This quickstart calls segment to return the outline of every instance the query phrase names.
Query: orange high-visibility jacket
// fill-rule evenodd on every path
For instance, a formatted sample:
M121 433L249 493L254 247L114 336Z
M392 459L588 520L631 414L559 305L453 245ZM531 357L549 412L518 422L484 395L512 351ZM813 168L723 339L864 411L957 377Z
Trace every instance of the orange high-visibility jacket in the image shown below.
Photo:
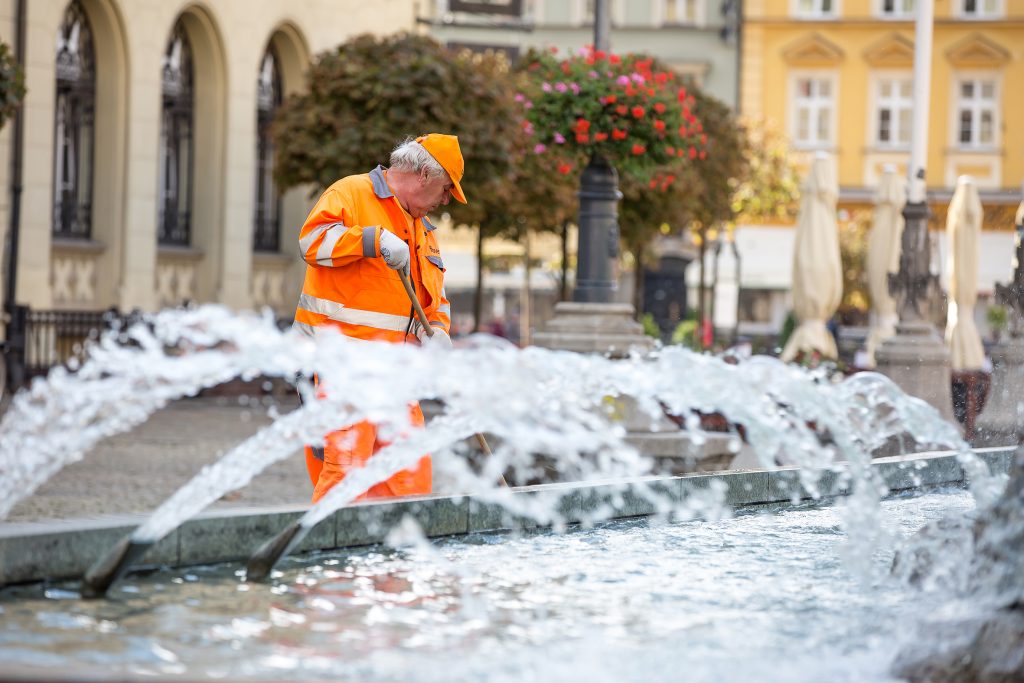
M402 208L388 187L382 167L378 167L369 173L342 178L327 189L310 212L300 232L300 250L308 265L295 316L295 326L312 336L318 326L332 325L348 336L362 339L400 342L416 338L410 334L414 312L398 273L389 268L380 254L380 229L386 228L410 245L410 275L418 297L431 324L450 333L450 304L445 296L443 284L444 266L434 233L435 228L425 219L413 219Z

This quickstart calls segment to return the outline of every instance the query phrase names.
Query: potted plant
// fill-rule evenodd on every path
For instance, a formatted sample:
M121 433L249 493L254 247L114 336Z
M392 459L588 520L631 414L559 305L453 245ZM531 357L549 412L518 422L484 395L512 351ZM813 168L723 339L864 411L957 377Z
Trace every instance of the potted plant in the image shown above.
M653 58L632 54L622 56L588 48L560 60L556 50L529 53L525 60L525 77L516 99L524 109L523 130L533 139L533 153L550 157L555 168L563 174L570 174L582 164L609 164L620 172L640 177L658 185L671 184L676 179L668 169L673 163L706 158L707 137L700 122L693 113L694 99L674 72L655 69Z
M1003 332L1007 329L1008 323L1008 313L1006 307L999 304L988 307L986 314L986 319L992 335L993 341L998 343Z

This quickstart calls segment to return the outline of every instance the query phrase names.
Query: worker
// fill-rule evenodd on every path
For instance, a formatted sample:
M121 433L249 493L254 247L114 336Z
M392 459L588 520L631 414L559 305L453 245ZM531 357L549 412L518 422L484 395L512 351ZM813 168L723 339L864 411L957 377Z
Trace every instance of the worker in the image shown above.
M450 347L451 308L444 291L444 267L433 226L426 216L439 206L447 205L450 197L466 204L461 184L465 162L456 136L434 133L403 141L391 153L389 167L339 179L323 193L307 217L299 236L300 251L307 265L304 283L295 315L295 327L313 336L318 328L329 326L352 338L397 343L428 343ZM344 478L349 469L364 466L369 458L388 443L381 440L374 424L362 421L326 435L323 448L306 447L306 460L316 502ZM371 487L360 498L376 498L431 493L432 483L430 456L424 456L417 465ZM432 337L417 320L398 271L408 274L433 331ZM410 405L410 423L418 428L425 422L418 403ZM317 391L330 391L330 387L320 386Z

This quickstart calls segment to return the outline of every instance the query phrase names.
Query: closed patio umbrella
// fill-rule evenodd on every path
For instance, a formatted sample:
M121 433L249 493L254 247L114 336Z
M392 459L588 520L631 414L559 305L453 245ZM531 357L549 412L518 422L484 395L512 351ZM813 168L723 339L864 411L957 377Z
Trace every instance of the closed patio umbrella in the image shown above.
M803 186L795 238L792 281L793 308L799 324L787 342L781 356L784 361L793 360L800 352L811 353L816 350L824 357L837 358L837 350L834 339L826 327L826 322L836 310L842 298L842 278L836 214L837 186L829 160L821 155L815 158Z
M977 287L979 263L979 246L982 217L982 207L976 186L970 176L960 176L947 215L946 229L949 253L948 258L950 277L949 302L945 337L950 349L952 370L977 370L982 368L984 363L984 352L980 336L974 321L974 309L977 297Z
M906 200L905 182L897 175L894 167L886 166L875 195L875 205L873 213L873 226L868 238L868 249L866 266L872 309L871 325L866 344L866 367L875 367L875 351L885 339L895 335L898 318L895 299L890 295L888 282L889 274L898 272L904 221L901 212Z

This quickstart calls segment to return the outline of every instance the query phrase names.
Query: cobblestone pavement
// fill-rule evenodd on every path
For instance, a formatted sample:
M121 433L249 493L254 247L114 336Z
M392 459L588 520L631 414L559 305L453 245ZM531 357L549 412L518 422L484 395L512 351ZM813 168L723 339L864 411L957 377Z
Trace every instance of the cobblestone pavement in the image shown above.
M151 511L206 465L212 463L237 444L271 422L267 409L274 403L281 414L298 407L297 397L285 396L195 398L178 401L153 415L148 421L131 431L102 441L79 462L68 465L13 509L6 521L34 521L48 519L92 517L109 514L142 513ZM309 502L312 490L305 468L303 454L299 450L267 469L241 490L228 494L212 507L241 507Z

